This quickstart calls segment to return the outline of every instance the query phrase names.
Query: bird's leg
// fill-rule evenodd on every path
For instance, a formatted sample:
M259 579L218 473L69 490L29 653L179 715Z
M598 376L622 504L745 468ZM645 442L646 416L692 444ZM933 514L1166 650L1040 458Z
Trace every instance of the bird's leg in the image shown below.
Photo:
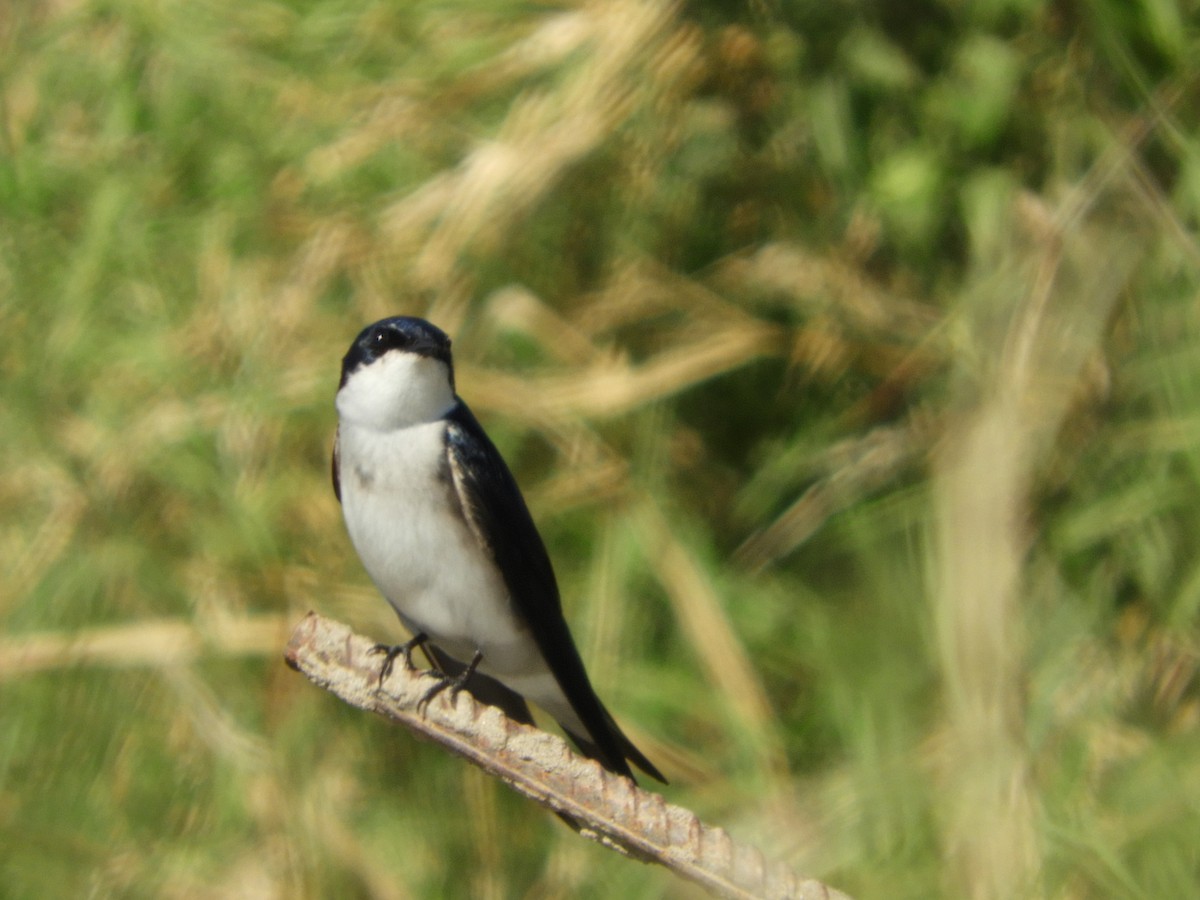
M477 649L470 663L461 673L454 677L444 677L440 682L429 689L417 704L418 711L422 710L435 696L447 688L451 690L450 699L452 704L459 693L463 690L483 659L482 651Z
M413 650L425 644L429 638L425 633L421 632L413 636L410 640L398 645L377 644L368 652L375 655L383 655L384 659L379 676L379 684L380 688L393 669L395 659L399 656L403 655L407 668L411 670L415 669L412 657Z

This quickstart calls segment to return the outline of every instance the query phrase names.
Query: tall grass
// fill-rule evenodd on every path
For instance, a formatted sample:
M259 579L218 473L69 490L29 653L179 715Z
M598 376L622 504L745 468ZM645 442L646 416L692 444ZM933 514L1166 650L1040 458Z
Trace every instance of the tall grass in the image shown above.
M364 322L397 312L428 315L455 336L459 386L514 466L557 563L569 619L600 691L638 743L672 776L671 798L856 896L1186 896L1200 878L1200 457L1200 147L1195 10L1181 2L811 4L513 3L14 2L0 17L0 569L0 883L6 896L657 896L682 892L667 875L613 856L411 737L339 707L281 665L288 627L312 606L382 638L401 636L347 543L327 476L339 355Z

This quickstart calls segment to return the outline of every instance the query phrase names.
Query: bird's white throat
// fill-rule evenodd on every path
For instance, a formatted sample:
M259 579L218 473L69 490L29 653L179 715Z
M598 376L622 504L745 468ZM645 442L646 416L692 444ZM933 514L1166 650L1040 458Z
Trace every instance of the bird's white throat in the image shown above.
M394 350L352 372L337 394L336 403L339 419L344 422L379 431L388 431L441 418L456 402L449 378L449 369L445 363L436 359L398 350Z

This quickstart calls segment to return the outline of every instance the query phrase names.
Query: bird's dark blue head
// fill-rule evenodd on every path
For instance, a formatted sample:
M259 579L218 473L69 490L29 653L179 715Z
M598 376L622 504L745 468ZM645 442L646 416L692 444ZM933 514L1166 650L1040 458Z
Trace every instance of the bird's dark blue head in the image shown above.
M383 319L364 328L356 338L343 358L339 388L344 386L350 375L359 368L372 364L390 351L397 350L442 361L448 369L451 389L455 386L451 353L451 339L440 329L423 319L415 317L397 316Z

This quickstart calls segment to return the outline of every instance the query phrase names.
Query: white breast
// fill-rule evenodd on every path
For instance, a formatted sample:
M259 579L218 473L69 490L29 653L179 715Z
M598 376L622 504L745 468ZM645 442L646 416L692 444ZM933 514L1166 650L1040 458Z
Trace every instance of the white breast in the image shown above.
M342 507L349 535L370 577L410 630L423 632L458 660L469 661L477 648L485 654L481 669L506 681L546 670L532 638L513 615L506 587L489 557L483 553L453 501L444 465L444 420L381 432L342 421L339 433L339 472Z

